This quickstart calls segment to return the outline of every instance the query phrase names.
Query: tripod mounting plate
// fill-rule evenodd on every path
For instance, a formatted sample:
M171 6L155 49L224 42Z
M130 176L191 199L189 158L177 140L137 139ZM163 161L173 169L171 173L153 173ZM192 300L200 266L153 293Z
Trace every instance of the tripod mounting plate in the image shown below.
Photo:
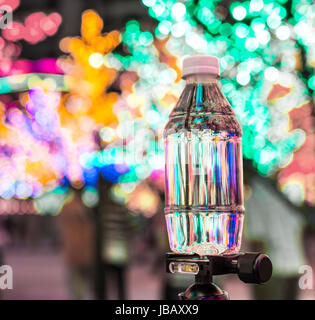
M237 274L242 282L249 283L259 284L267 282L270 278L272 274L272 264L270 259L267 255L260 253L240 253L229 255L213 255L205 256L182 254L166 253L166 272L173 273L191 274L195 275L195 280L197 284L209 284L212 280L212 276L216 275L231 274Z

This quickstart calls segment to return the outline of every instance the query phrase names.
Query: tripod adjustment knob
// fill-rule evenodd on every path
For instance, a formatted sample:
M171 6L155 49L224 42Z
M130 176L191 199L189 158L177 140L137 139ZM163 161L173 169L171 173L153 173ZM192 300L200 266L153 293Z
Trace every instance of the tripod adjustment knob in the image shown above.
M240 280L246 283L250 283L259 284L267 282L271 278L272 272L272 264L270 259L267 255L258 253L246 253L239 256L237 265L238 273Z

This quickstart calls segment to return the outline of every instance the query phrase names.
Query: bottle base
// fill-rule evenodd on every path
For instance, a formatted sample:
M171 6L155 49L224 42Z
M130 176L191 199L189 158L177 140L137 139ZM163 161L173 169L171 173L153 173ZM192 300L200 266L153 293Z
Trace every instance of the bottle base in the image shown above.
M190 246L189 246L183 250L178 250L175 248L170 248L172 252L176 253L177 254L189 254L193 255L194 254L198 254L199 256L216 255L225 255L234 254L238 252L239 252L240 248L228 248L212 245L214 244L207 243L203 243L205 244L197 244Z
M183 254L197 254L201 256L210 255L232 254L240 251L244 212L222 212L218 213L206 211L207 212L175 212L166 215L166 219L169 239L170 248L174 253Z

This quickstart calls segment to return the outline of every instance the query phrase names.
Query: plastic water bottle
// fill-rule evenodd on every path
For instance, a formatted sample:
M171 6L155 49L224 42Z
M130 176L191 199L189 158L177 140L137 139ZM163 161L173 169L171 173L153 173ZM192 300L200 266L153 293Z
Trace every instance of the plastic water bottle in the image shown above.
M206 255L231 254L240 251L244 212L243 195L242 144L241 142L242 130L228 101L218 87L219 69L219 62L216 57L208 56L193 56L185 59L183 63L183 77L186 81L186 85L176 105L172 111L164 131L166 164L165 168L166 200L165 211L170 247L173 252L178 253Z

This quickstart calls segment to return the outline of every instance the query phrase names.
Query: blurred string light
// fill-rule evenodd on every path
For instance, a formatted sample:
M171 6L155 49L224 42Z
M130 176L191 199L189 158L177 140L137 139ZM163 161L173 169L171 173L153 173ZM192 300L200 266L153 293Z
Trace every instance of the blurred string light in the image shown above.
M38 24L44 24L43 29L45 36L40 39L53 35L57 31L61 21L60 14L54 13L48 16L42 13L33 13L26 18L24 26L14 21L10 27L1 30L0 45L1 52L0 59L0 91L2 95L0 99L1 110L0 139L0 156L1 160L0 173L1 178L0 187L0 196L10 203L17 204L10 198L25 199L40 195L44 186L52 189L55 185L56 174L53 170L50 162L51 158L46 145L40 140L44 137L49 140L48 135L43 134L45 123L42 116L43 112L27 116L23 108L25 108L33 93L27 94L28 90L40 85L47 90L65 90L65 85L61 70L57 67L55 58L46 58L36 61L20 59L21 46L17 41L22 39L33 43L38 42L31 38L40 32ZM13 11L19 6L20 2L16 0L6 0L1 2L1 5L5 5ZM28 209L26 200L20 203L21 213L35 212ZM12 92L18 92L19 101L7 94ZM50 101L55 99L50 95L45 103L50 108ZM52 114L53 120L55 110L49 109ZM1 210L4 214L7 210ZM20 35L18 30L23 31Z
M12 84L14 81L14 75L23 75L27 76L27 74L36 73L59 74L63 74L63 71L57 66L55 58L45 58L37 60L16 59L10 63L9 67L0 69L0 73L2 80L7 76L11 76ZM19 82L19 78L17 77L15 82Z
M2 83L1 87L6 93L14 91L19 92L19 101L13 100L8 96L2 95L0 134L1 145L0 150L1 165L0 170L0 196L5 199L15 198L19 199L36 198L35 206L39 213L59 213L63 202L60 197L66 198L67 183L76 188L86 187L81 197L86 206L95 206L98 201L97 182L99 173L104 166L91 165L83 160L85 155L93 155L94 150L99 150L100 146L96 137L97 132L105 126L113 125L118 122L112 111L113 105L117 98L115 93L106 93L107 89L114 79L116 73L114 69L106 67L104 63L100 66L91 65L91 56L96 53L102 57L116 47L120 41L120 32L113 31L105 35L101 34L103 23L101 19L94 11L85 11L82 16L82 22L81 37L63 39L60 44L61 49L68 54L54 63L56 73L64 72L66 76L55 74L18 74L0 79Z
M35 44L55 34L58 30L62 22L62 18L58 13L54 12L47 15L42 12L37 12L29 14L24 20L24 23L13 20L9 27L1 29L0 44L1 55L0 56L0 77L19 73L42 72L38 70L34 70L36 67L36 62L28 61L23 59L19 60L18 58L21 52L21 40L28 42L31 44ZM20 0L1 0L1 6L13 11L12 17L15 18L14 10L18 8L20 4ZM44 68L45 64L49 69L51 65L51 61L56 59L43 59L42 64L38 63L37 66ZM33 69L32 71L28 71L29 68Z
M83 192L82 196L82 200L84 204L88 207L94 207L98 204L99 200L99 196L97 188L93 187L87 187Z
M0 169L1 180L0 185L0 196L6 200L7 206L1 206L1 213L34 213L35 209L28 200L17 201L11 198L26 199L40 195L43 190L43 186L54 188L56 175L53 171L50 163L51 157L44 143L37 143L41 140L45 124L40 113L30 119L21 108L25 107L32 94L28 96L27 91L39 85L48 90L65 90L65 85L61 70L57 67L55 58L46 58L36 61L19 59L21 48L20 39L34 44L56 33L62 20L60 14L54 13L47 15L41 12L31 14L25 18L24 24L13 21L9 28L1 29L0 46L1 53L0 58L0 78L1 107L0 142L1 146L0 151L1 164ZM5 0L0 4L13 11L18 7L21 1L15 0ZM21 101L13 100L7 93L17 92ZM46 105L50 105L50 97Z
M14 215L18 214L22 215L27 214L36 214L37 212L34 206L34 202L31 200L27 200L7 199L0 199L0 214L11 215L15 214Z
M235 20L241 21L242 20L246 17L247 13L247 12L244 6L240 5L235 6L232 10L232 14Z
M67 86L64 79L63 75L54 74L38 73L31 73L27 74L23 74L5 77L0 78L0 94L3 94L13 92L21 92L29 90L37 84L45 83L49 86L51 90L65 91L67 90Z
M103 173L106 169L98 153L92 153L100 148L97 140L94 136L105 126L117 125L117 119L113 111L113 105L117 98L117 94L112 92L107 93L107 89L114 80L117 72L114 68L110 68L104 64L104 55L113 50L120 43L120 36L119 32L115 31L102 35L103 21L94 11L88 10L82 16L81 37L67 38L63 39L60 43L60 48L69 55L63 57L59 59L59 65L65 71L66 79L69 89L69 93L64 95L59 110L61 118L62 127L68 131L66 149L68 153L69 169L66 176L72 185L76 187L88 186L95 187L97 183L99 171ZM84 197L86 203L92 203L93 193L87 192Z
M35 44L41 41L45 40L45 38L49 36L53 36L57 31L62 21L61 16L55 12L48 15L42 12L37 12L31 14L25 18L24 24L19 22L13 22L11 27L3 29L2 35L5 40L14 42L18 41L23 40L32 44ZM3 6L3 0L1 4Z
M39 213L45 215L49 214L50 215L58 215L62 209L63 206L71 196L71 193L70 195L61 188L57 188L53 191L48 193L44 193L39 197L37 197L34 201L34 208L38 214Z
M0 132L1 150L0 154L1 162L0 172L1 176L0 187L0 196L7 199L14 197L21 199L40 196L44 188L52 189L58 185L58 179L62 178L63 172L62 160L58 153L63 146L55 140L61 137L60 121L57 111L60 95L57 91L53 91L45 93L40 87L34 87L28 92L28 97L25 101L25 111L22 110L20 104L12 103L8 104L6 110L2 112L3 121Z

